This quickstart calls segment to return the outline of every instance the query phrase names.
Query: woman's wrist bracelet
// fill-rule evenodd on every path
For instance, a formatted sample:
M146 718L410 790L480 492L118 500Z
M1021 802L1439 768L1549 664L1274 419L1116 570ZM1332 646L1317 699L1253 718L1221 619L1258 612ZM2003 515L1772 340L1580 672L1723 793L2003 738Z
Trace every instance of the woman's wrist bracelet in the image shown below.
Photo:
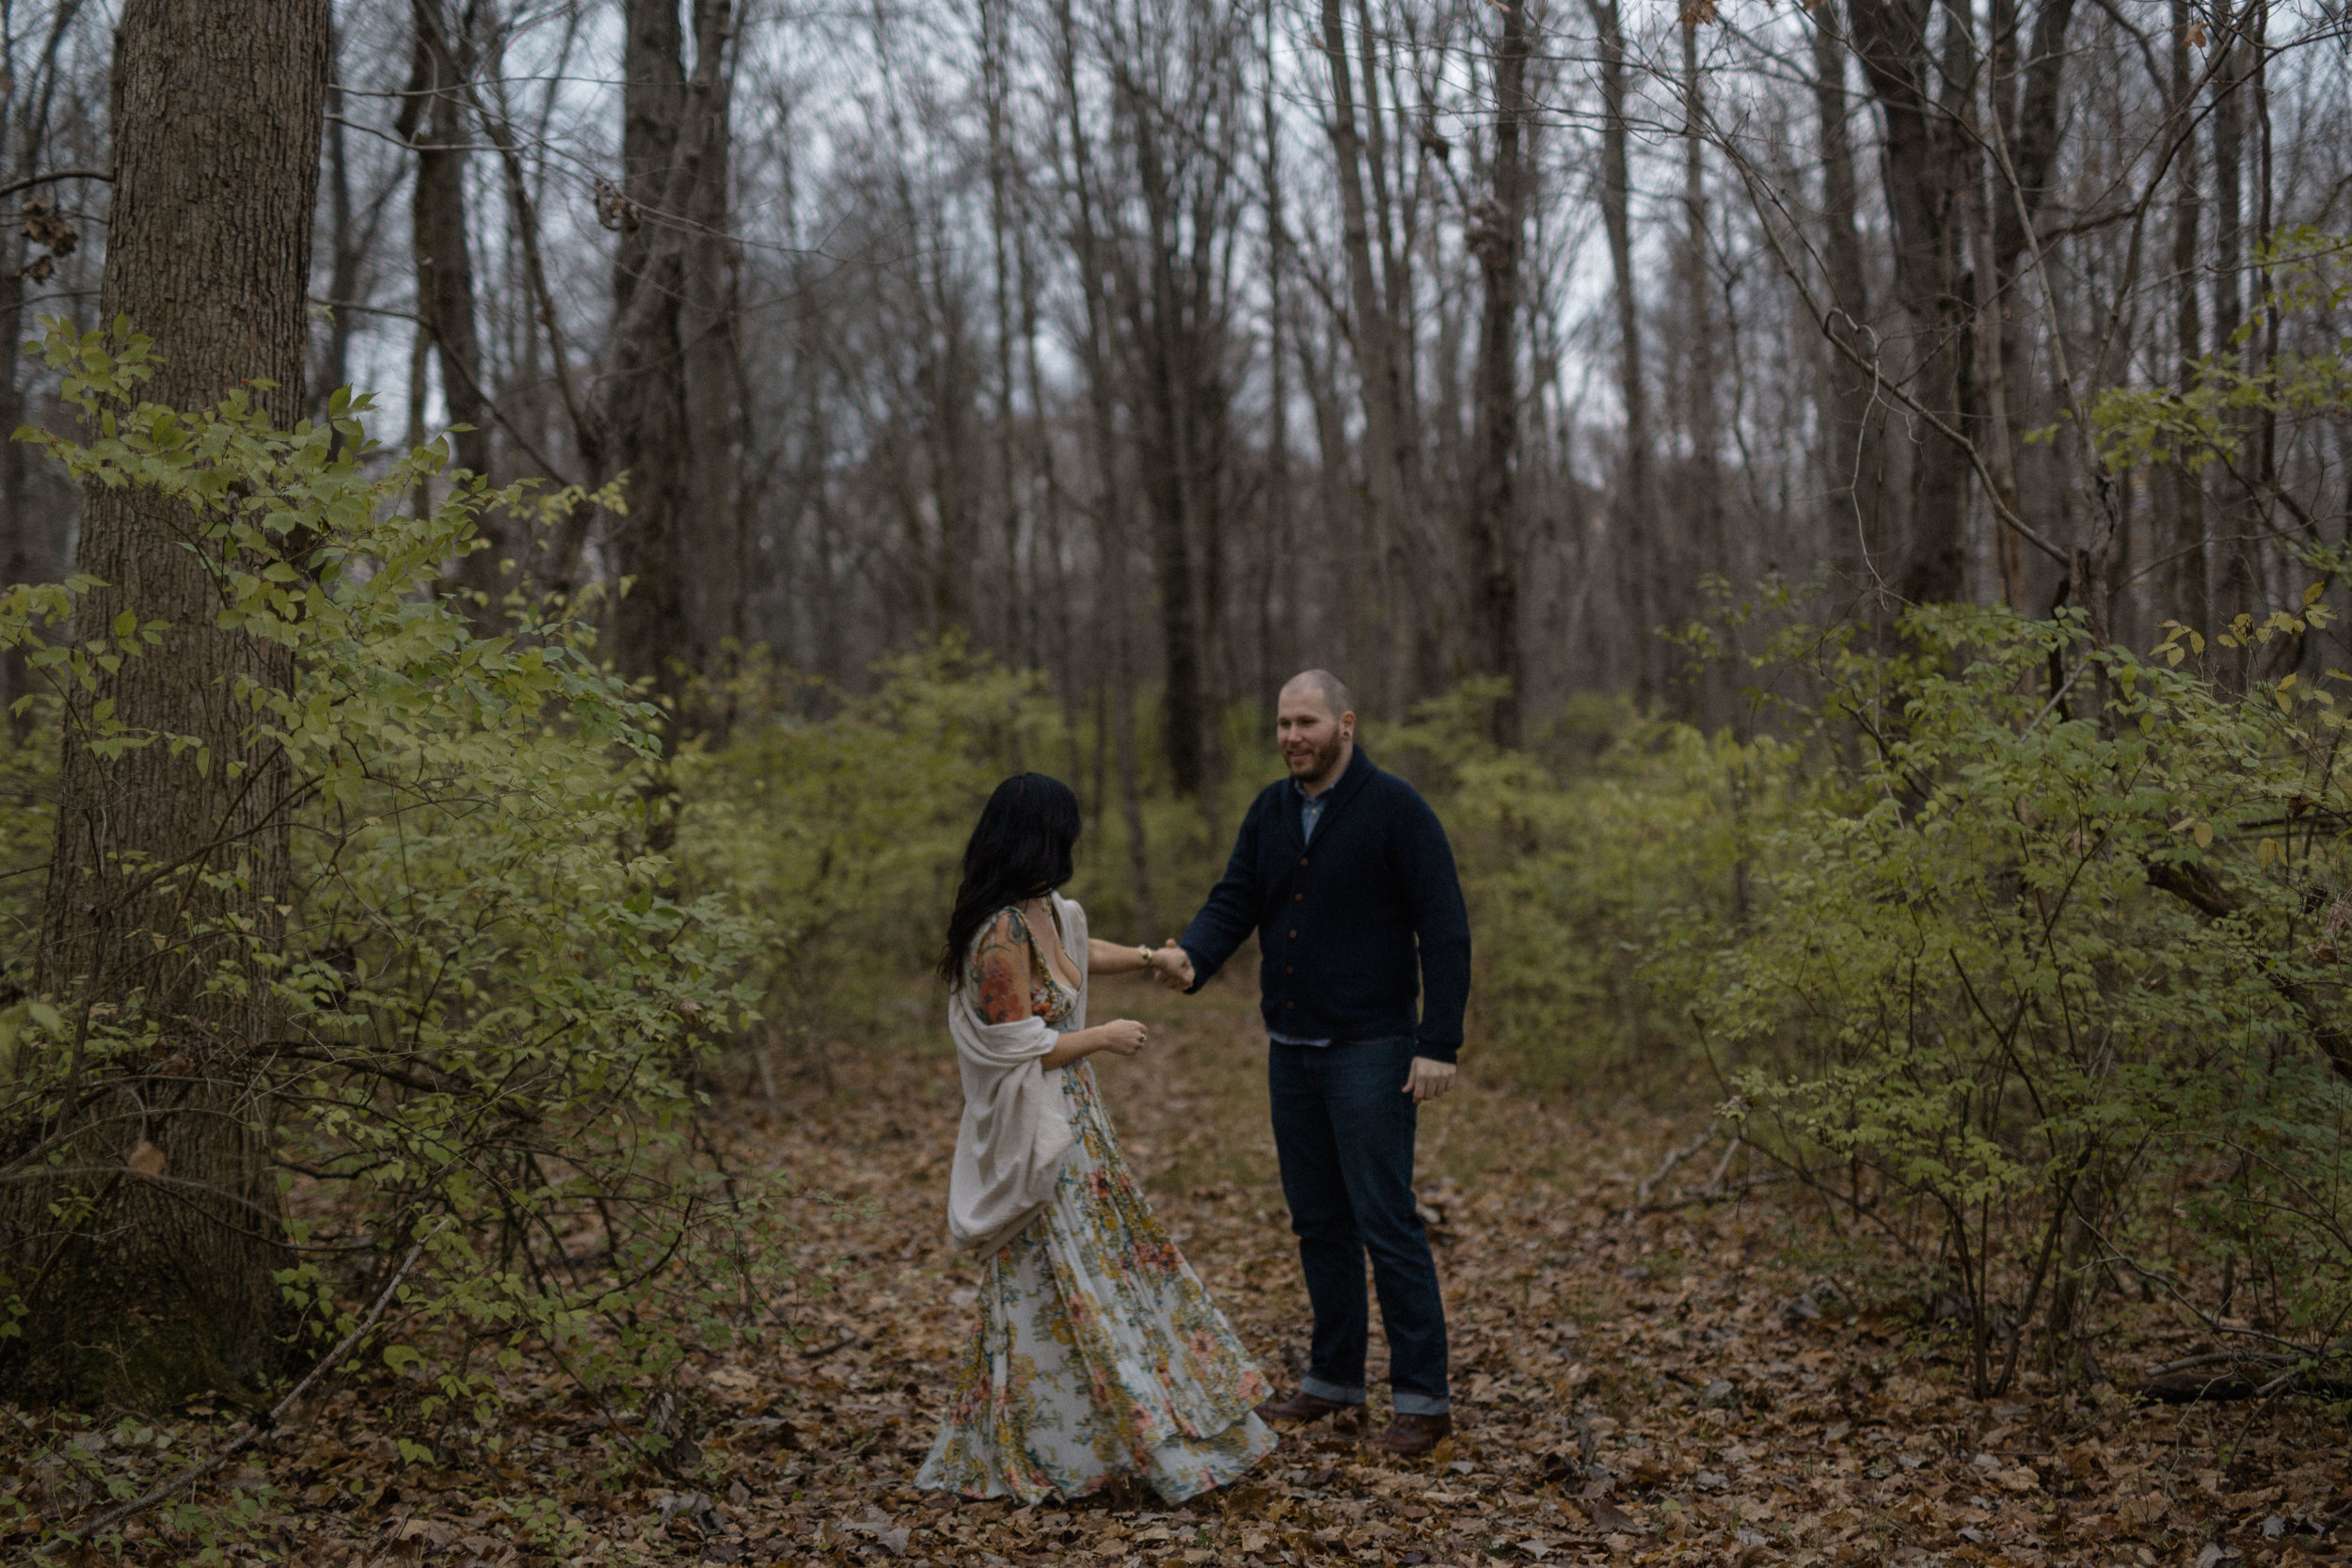
M1138 944L1137 950L1143 968L1148 969L1152 968L1152 950L1146 944Z

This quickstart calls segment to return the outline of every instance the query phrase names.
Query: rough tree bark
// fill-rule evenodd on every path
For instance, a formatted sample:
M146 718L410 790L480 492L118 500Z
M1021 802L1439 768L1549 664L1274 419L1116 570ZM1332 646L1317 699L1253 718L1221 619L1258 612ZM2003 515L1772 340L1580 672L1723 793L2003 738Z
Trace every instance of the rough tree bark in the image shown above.
M1652 443L1638 295L1631 253L1629 129L1627 118L1626 45L1618 0L1586 0L1597 30L1603 123L1601 205L1612 266L1624 442L1609 520L1611 553L1615 562L1622 602L1631 612L1633 687L1636 702L1645 706L1661 696L1661 657L1655 636L1658 546L1652 475Z
M1683 381L1679 402L1690 443L1689 466L1677 486L1685 501L1681 544L1667 589L1674 608L1670 622L1683 624L1700 608L1699 578L1708 572L1740 580L1727 546L1721 456L1721 329L1713 293L1705 177L1705 86L1698 60L1699 23L1694 10L1687 8L1680 27L1683 107L1683 230L1676 254L1677 286L1681 298L1680 336L1683 340ZM1677 683L1677 704L1688 716L1703 720L1721 711L1722 671L1711 667L1691 681Z
M271 1034L266 976L255 958L281 947L288 860L287 768L281 752L251 733L255 711L233 695L240 679L283 689L294 676L284 649L215 625L223 603L206 555L187 547L191 517L143 490L93 488L87 494L79 565L107 583L86 602L87 625L104 627L125 610L170 623L164 646L108 673L69 704L57 827L34 982L75 1026L142 1020L158 1034L151 1064L111 1081L93 1073L71 1085L58 1124L76 1166L111 1166L87 1219L61 1233L44 1206L63 1194L36 1181L12 1186L7 1241L30 1306L19 1349L34 1380L82 1397L152 1398L265 1374L278 1358L280 1216L269 1149L269 1109L250 1090ZM100 314L123 314L155 338L162 363L146 395L177 407L204 407L253 378L276 382L259 399L273 420L288 426L304 416L307 299L330 38L327 0L127 0L117 30L112 116L117 175ZM213 750L213 767L162 745L102 756L78 741L98 701L129 724L198 736ZM162 1159L160 1174L134 1175L125 1159L144 1139Z
M2028 612L2022 549L2016 531L1996 520L2018 515L2019 493L2010 420L2002 321L2007 309L1993 215L2008 193L2000 183L1989 131L1993 117L1979 109L1979 93L1972 83L1963 122L1970 141L1960 198L1969 240L1973 317L1970 331L1977 390L1983 405L1976 435L1994 511L1994 554L2003 602L2014 612ZM1993 63L1984 85L1997 115L2002 84L2002 0L1995 0Z
M2199 123L2195 70L2188 42L2192 16L2190 0L2171 0L2170 110L2180 146L2174 160L2171 248L2176 385L2185 393L2192 384L2194 363L2202 354L2201 300L2199 261L2201 198ZM2172 570L2157 580L2170 582L2173 603L2165 611L2201 635L2210 633L2205 496L2201 480L2181 472L2177 465L2166 465L2162 470L2170 517L2160 546L2173 553Z
M2248 31L2262 0L2250 0L2235 14L2221 7L2213 47L2223 51L2223 64L2214 75L2212 113L2215 235L2213 351L2219 357L2236 356L2243 367L2247 345L2234 341L2246 319L2246 231L2244 177L2248 87L2251 66ZM2219 491L2214 510L2218 537L2213 543L2221 575L2211 613L2217 622L2252 610L2254 509L2245 488L2222 465L2208 468Z
M1070 140L1075 228L1073 244L1080 264L1085 320L1081 347L1088 396L1089 454L1096 476L1095 531L1104 580L1103 633L1111 652L1106 682L1111 730L1116 745L1120 806L1138 925L1149 930L1157 921L1141 795L1140 771L1135 719L1135 685L1126 531L1129 506L1118 454L1117 421L1108 341L1113 329L1112 308L1104 280L1107 262L1095 204L1093 158L1076 78L1076 34L1070 0L1056 0L1057 59L1065 125Z
M685 506L677 516L685 569L681 592L683 658L699 674L723 673L746 635L749 573L740 569L746 530L738 499L743 487L743 421L750 414L739 396L739 264L731 224L732 83L734 57L728 51L729 7L700 2L692 7L695 59L719 61L707 97L683 129L700 141L686 207L680 315L685 423L689 455ZM724 713L708 707L688 716L694 727L724 731Z
M1182 276L1176 196L1154 127L1162 107L1142 103L1131 88L1121 91L1146 222L1142 279L1124 266L1129 341L1136 357L1136 436L1152 530L1162 644L1162 742L1176 791L1197 799L1208 785L1206 679L1194 546L1216 481L1202 460L1211 436L1201 426L1222 416L1201 341L1207 302L1190 295L1188 268Z
M683 577L688 568L680 536L690 487L680 317L684 246L660 243L682 223L683 212L663 205L680 152L687 102L678 0L627 0L624 12L622 179L619 201L607 200L608 221L621 230L613 277L616 324L598 400L615 469L625 476L626 513L615 524L612 539L617 575L629 580L613 615L616 657L621 668L674 700L682 686Z
M469 134L462 110L474 49L464 22L453 34L445 0L412 0L411 70L396 127L416 150L418 160L412 191L412 233L419 331L430 339L437 359L444 406L455 430L451 438L454 467L486 477L490 472L491 442L469 226L467 179ZM457 562L454 579L485 623L499 620L496 606L506 586L501 564L515 553L501 517L485 511L476 526L485 545Z
M1527 197L1521 141L1529 116L1524 76L1531 47L1524 0L1498 0L1499 28L1493 57L1496 118L1490 190L1469 238L1481 273L1483 294L1477 363L1469 550L1473 668L1506 680L1509 687L1489 716L1492 736L1499 745L1519 743L1523 683L1518 591L1516 469L1518 445L1518 322Z
M1994 339L1976 357L1989 471L1998 491L2006 470L2010 514L2023 520L2026 499L2037 488L2016 478L2025 422L2044 418L2032 404L2021 316L2042 293L2041 284L2020 268L2031 264L2029 223L2038 222L2052 184L2063 130L2058 111L2074 0L2045 0L2038 7L2026 58L2020 63L2017 42L2022 24L2015 0L1992 0L1989 82L1994 142L1987 166L1993 288L1977 291L1975 329ZM1996 538L2013 562L2006 581L2027 583L2033 563L2015 531L1995 523ZM2105 602L2113 563L2093 563L2102 582L2094 596ZM1970 189L1981 190L1974 153L1968 158ZM2105 558L2122 546L2112 539L2094 552Z
M622 188L605 200L608 218L622 233L614 272L615 325L594 414L615 468L627 474L626 514L614 531L615 566L631 584L614 611L615 655L624 673L647 680L674 705L720 637L696 633L687 576L696 563L695 466L710 450L695 440L689 401L687 331L704 327L710 302L698 291L689 318L689 262L705 235L696 219L708 216L712 175L723 198L727 108L723 62L733 33L729 0L693 0L696 59L691 78L683 66L685 35L676 0L628 0L625 12ZM669 726L673 738L687 718Z
M1956 430L1962 416L1970 307L1963 297L1959 199L1965 176L1951 97L1965 90L1966 75L1937 60L1929 27L1943 0L1848 0L1852 44L1884 119L1883 188L1890 219L1895 290L1909 317L1915 341L1907 373L1913 399ZM1963 587L1965 522L1970 466L1959 445L1938 434L1914 436L1909 528L1896 590L1913 603L1957 598ZM1964 47L1965 8L1947 20L1947 48Z
M1261 177L1266 230L1267 368L1269 377L1268 504L1258 570L1260 638L1257 695L1264 722L1271 725L1280 685L1294 668L1299 592L1288 578L1294 558L1295 514L1288 420L1288 261L1292 247L1285 212L1279 122L1275 94L1275 9L1269 6L1264 12L1261 62ZM1276 613L1278 583L1284 613Z
M1859 205L1850 132L1845 51L1836 6L1819 5L1811 12L1815 102L1822 171L1823 254L1831 341L1824 366L1820 418L1829 483L1826 498L1831 558L1844 580L1869 591L1874 617L1878 611L1876 560L1885 546L1881 516L1883 451L1874 403L1880 393L1867 366L1876 354L1858 213Z
M1400 719L1409 699L1406 673L1411 665L1414 618L1405 602L1411 591L1399 565L1400 544L1409 531L1407 481L1401 454L1407 429L1402 388L1402 364L1390 312L1394 300L1384 301L1372 252L1365 155L1341 0L1321 0L1320 19L1333 98L1327 124L1342 201L1342 243L1350 286L1347 324L1361 385L1365 420L1363 460L1382 580L1378 618L1390 641L1388 667L1380 701Z

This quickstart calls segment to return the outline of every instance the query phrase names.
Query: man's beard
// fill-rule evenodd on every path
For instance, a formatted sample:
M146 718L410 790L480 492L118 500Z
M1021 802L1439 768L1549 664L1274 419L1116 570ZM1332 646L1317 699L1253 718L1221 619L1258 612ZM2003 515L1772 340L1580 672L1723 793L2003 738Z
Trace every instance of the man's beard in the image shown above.
M1304 759L1294 758L1294 777L1307 781L1320 780L1328 776L1336 766L1346 738L1343 735L1335 735L1331 741L1310 752ZM1297 766L1302 759L1304 767Z

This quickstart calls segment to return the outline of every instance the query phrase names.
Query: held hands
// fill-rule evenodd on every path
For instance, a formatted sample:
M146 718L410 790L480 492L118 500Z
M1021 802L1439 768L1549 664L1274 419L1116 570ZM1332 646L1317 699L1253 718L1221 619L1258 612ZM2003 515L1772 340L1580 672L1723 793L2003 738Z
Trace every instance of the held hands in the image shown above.
M1408 1079L1401 1091L1410 1096L1416 1105L1439 1098L1452 1086L1456 1071L1455 1064L1438 1061L1431 1058L1417 1056L1412 1059Z
M1161 948L1149 954L1149 959L1153 975L1163 986L1180 992L1189 990L1195 980L1195 970L1188 953L1170 938Z

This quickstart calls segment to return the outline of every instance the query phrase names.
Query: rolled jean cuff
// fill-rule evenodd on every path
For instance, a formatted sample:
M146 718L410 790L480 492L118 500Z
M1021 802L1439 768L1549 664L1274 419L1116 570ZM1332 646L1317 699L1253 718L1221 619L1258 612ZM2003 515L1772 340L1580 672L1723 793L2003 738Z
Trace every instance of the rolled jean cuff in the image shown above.
M1309 1374L1301 1380L1301 1392L1336 1403L1359 1405L1366 1402L1366 1388L1360 1385L1351 1386L1335 1384Z
M1450 1397L1442 1395L1432 1396L1398 1391L1393 1394L1393 1406L1396 1414L1403 1416L1438 1416L1450 1414Z

